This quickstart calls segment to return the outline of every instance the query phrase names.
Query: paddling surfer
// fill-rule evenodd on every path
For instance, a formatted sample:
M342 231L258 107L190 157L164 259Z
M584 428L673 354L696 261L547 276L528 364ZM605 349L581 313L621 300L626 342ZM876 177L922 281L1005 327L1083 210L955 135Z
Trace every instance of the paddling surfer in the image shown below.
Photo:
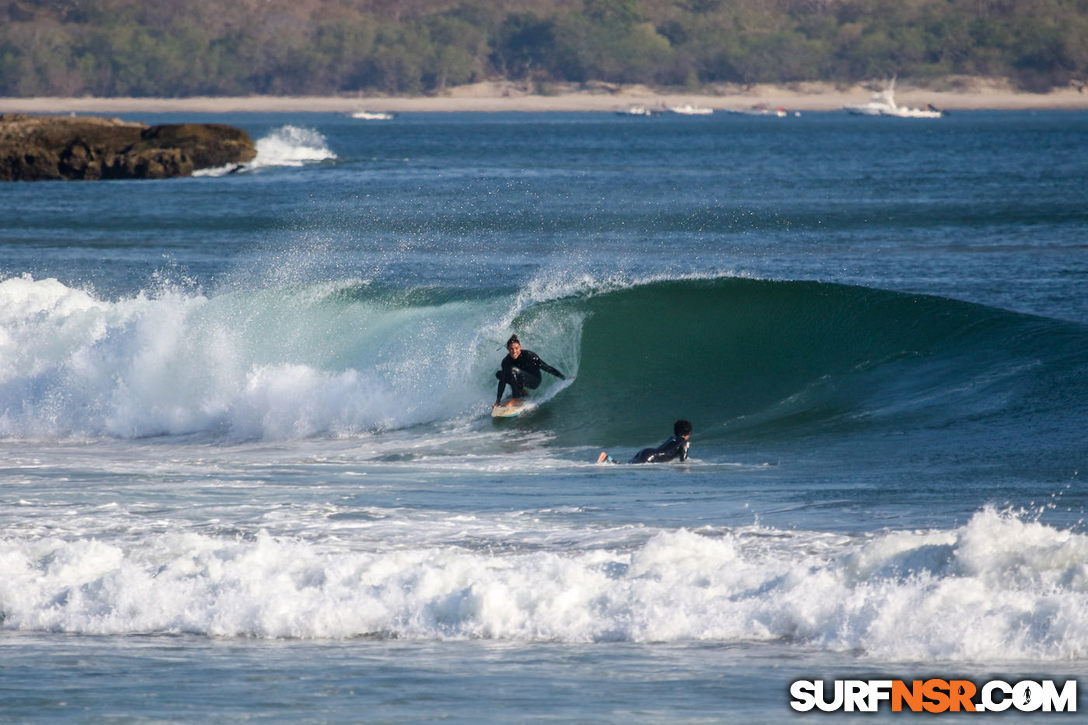
M668 462L678 458L681 462L686 461L690 445L690 438L693 428L689 421L681 419L674 422L674 435L656 448L642 448L628 463L643 463ZM601 464L607 462L614 463L617 462L603 450L596 461Z
M557 377L561 380L566 380L565 375L555 368L549 365L533 352L523 348L516 334L508 339L506 346L508 353L501 363L501 369L495 373L499 381L494 407L498 407L507 384L511 386L511 398L504 405L517 404L521 398L528 397L527 389L536 389L542 381L542 370Z

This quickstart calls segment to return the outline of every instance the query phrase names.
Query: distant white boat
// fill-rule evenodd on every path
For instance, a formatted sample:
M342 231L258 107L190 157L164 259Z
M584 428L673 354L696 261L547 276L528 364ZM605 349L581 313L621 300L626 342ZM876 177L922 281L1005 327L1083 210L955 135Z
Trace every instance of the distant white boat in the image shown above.
M643 105L633 105L625 109L616 110L617 115L647 117L655 115L661 112L649 108Z
M350 114L352 118L364 120L391 120L395 117L393 113L383 112L373 112L362 110Z
M678 106L670 106L666 108L669 112L681 115L709 115L713 114L713 109L708 107L701 107L690 104L685 104Z
M867 103L859 105L844 105L844 110L854 115L877 116L888 116L904 118L942 118L943 112L931 106L927 109L922 109L900 106L896 102L894 96L894 78L887 88L873 94Z
M766 103L762 103L751 106L749 109L734 110L730 110L729 113L745 115L764 116L771 116L783 118L789 115L785 108L780 107L772 109Z

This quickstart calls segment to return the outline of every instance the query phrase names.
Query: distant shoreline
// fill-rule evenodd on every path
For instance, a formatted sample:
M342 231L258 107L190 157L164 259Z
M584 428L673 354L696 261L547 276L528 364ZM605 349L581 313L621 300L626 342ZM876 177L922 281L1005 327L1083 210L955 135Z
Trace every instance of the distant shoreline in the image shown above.
M843 87L828 83L803 83L786 86L757 85L751 86L723 85L691 92L675 89L662 91L642 86L619 86L600 83L582 87L571 84L552 84L541 93L510 82L490 82L452 88L440 95L409 97L354 95L330 96L260 96L161 98L100 98L92 97L0 98L0 113L14 112L48 114L89 113L116 113L351 112L359 110L390 112L481 112L618 111L637 104L649 107L692 105L711 108L716 111L743 110L757 104L794 111L840 111L844 105L865 103L876 86L870 84ZM902 84L896 87L896 98L900 105L919 107L930 105L945 110L1088 110L1088 92L1072 87L1041 94L1019 92L1001 80L967 78L950 80L924 88Z

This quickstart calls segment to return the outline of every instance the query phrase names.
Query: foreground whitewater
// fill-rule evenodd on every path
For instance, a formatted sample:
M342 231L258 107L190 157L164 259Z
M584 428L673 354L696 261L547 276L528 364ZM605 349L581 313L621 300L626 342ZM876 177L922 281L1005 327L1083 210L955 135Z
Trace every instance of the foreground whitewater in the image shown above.
M217 534L209 522L187 521L178 512L143 527L138 504L116 505L95 524L88 509L68 531L39 532L42 502L23 500L12 509L24 523L4 522L10 534L0 546L2 622L7 631L109 635L196 634L208 636L307 639L379 638L425 640L489 639L516 642L746 643L781 642L885 662L1067 661L1088 659L1088 626L1082 605L1088 585L1083 566L1088 550L1087 537L988 509L956 529L902 532L856 537L754 526L679 529L608 527L589 532L558 516L549 526L529 525L541 512L520 512L465 520L452 513L409 514L326 504L321 510L286 511L241 535Z

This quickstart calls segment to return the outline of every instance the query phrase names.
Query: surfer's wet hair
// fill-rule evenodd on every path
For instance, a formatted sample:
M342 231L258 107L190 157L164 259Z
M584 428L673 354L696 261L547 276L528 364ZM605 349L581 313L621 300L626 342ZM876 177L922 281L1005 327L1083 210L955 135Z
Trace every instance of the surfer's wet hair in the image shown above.
M509 348L512 344L516 343L520 345L520 341L517 335L513 334L509 338L506 343L506 347Z
M679 436L690 435L692 431L692 424L687 420L682 419L676 421L674 424L674 434Z

